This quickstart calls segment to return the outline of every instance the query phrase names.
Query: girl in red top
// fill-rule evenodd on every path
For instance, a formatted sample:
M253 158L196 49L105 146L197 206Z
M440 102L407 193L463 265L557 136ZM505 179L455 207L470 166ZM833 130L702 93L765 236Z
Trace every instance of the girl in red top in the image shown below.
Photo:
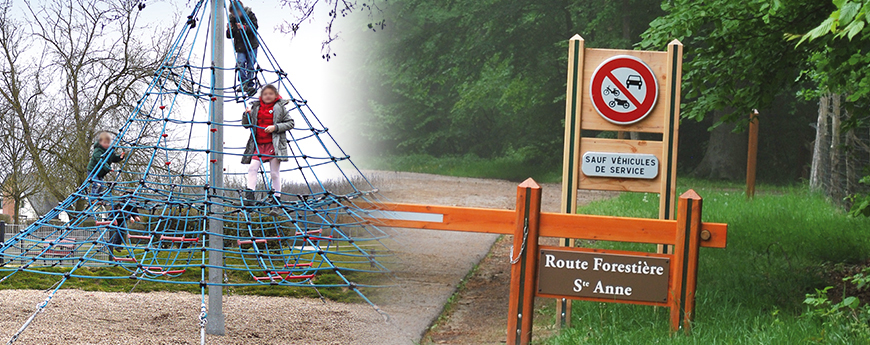
M288 145L286 132L294 127L294 121L290 117L287 107L288 101L281 98L276 87L272 85L267 85L262 88L258 101L252 102L251 107L243 114L242 124L245 128L252 129L242 160L242 164L250 164L247 175L246 204L252 205L256 199L254 194L257 184L257 174L260 170L263 162L269 162L270 168L271 189L280 204L281 181L280 176L280 161L287 161L288 155ZM277 209L273 209L271 213L277 213Z

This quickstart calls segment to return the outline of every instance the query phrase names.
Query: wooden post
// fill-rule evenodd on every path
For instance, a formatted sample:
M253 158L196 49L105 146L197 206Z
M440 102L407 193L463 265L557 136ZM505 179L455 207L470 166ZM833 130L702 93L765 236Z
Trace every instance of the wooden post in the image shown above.
M682 62L683 45L676 39L669 43L667 52L668 74L668 83L664 93L667 110L665 118L665 130L663 134L662 156L664 160L662 163L659 218L667 220L673 219L676 199L676 181L678 141L680 118ZM657 253L668 253L673 252L673 248L669 246L657 245Z
M580 105L582 98L581 94L583 82L584 50L585 51L584 41L581 36L575 35L569 40L568 59L568 71L565 128L565 138L564 142L561 209L563 213L573 214L577 212L577 193L580 177L581 109ZM556 301L560 327L570 327L570 315L571 301L563 298ZM574 239L564 238L560 240L560 246L574 247Z
M677 217L677 229L672 267L670 301L670 317L671 329L674 333L679 330L681 326L686 333L690 333L694 314L695 295L697 279L698 258L701 236L701 218L702 198L692 189L681 195Z
M747 164L746 183L746 194L747 198L754 198L755 192L756 172L758 137L758 111L754 108L753 111L750 115L749 129L748 150Z
M665 131L663 135L663 151L662 156L665 160L662 164L662 186L660 194L660 206L659 219L673 219L676 199L676 181L678 142L680 119L682 60L683 45L677 40L673 40L668 46L667 57L669 81L665 91L665 100L668 111L665 118Z
M541 187L530 178L517 187L516 225L510 257L511 263L511 280L508 318L507 345L522 345L529 344L531 339L534 310L534 298L536 290L538 250L538 238L541 209Z

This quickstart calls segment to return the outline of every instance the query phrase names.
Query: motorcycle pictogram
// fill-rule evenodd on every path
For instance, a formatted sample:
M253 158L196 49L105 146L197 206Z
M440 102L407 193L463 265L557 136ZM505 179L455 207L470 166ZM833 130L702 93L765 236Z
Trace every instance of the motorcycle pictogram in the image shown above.
M623 107L627 110L630 106L630 102L627 100L623 100L618 98L614 98L616 99L610 101L608 104L611 108L615 108L618 105Z

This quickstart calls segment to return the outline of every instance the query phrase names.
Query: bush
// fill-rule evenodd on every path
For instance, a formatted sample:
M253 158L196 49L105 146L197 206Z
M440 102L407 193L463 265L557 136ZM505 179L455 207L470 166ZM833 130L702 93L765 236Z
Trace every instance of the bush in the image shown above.
M827 294L833 287L829 286L823 289L816 289L815 293L806 295L804 303L810 307L804 315L810 318L821 320L828 337L835 335L845 335L860 339L866 343L870 343L870 305L864 303L856 296L845 296L836 304ZM870 268L865 268L862 272L842 279L846 282L855 285L858 291L863 290L870 284Z
M12 223L11 216L6 214L0 214L0 222L4 222L8 224L10 224Z

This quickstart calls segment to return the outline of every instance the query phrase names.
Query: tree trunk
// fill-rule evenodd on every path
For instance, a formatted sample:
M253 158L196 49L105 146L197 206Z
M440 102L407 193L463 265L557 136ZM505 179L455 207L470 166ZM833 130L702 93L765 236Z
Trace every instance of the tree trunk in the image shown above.
M723 123L712 130L710 134L710 139L708 143L704 157L692 173L693 176L706 179L721 180L740 180L744 178L745 174L746 154L747 146L746 133L732 133L736 125L728 123ZM713 112L713 123L718 123L728 111L726 110ZM681 143L684 145L690 145L693 143Z
M845 184L846 182L845 190L848 196L849 195L856 193L858 188L860 177L856 170L855 154L858 150L857 144L859 141L853 129L849 129L845 136L846 140L845 144L848 150L846 155L845 164ZM845 111L845 118L849 118L849 113Z
M828 110L830 95L822 95L819 101L819 113L816 126L816 137L814 143L812 162L810 176L810 187L813 191L822 189L824 180L823 175L825 171L825 165L823 159L826 146L828 142Z
M20 199L22 198L13 198L14 206L13 218L12 220L13 224L19 224L20 214L21 204L23 200Z
M828 194L838 199L840 199L845 196L842 184L840 170L840 148L841 111L840 102L841 98L839 94L831 94L831 132L830 161L830 166L829 171L831 175L830 178L831 182L829 186Z

